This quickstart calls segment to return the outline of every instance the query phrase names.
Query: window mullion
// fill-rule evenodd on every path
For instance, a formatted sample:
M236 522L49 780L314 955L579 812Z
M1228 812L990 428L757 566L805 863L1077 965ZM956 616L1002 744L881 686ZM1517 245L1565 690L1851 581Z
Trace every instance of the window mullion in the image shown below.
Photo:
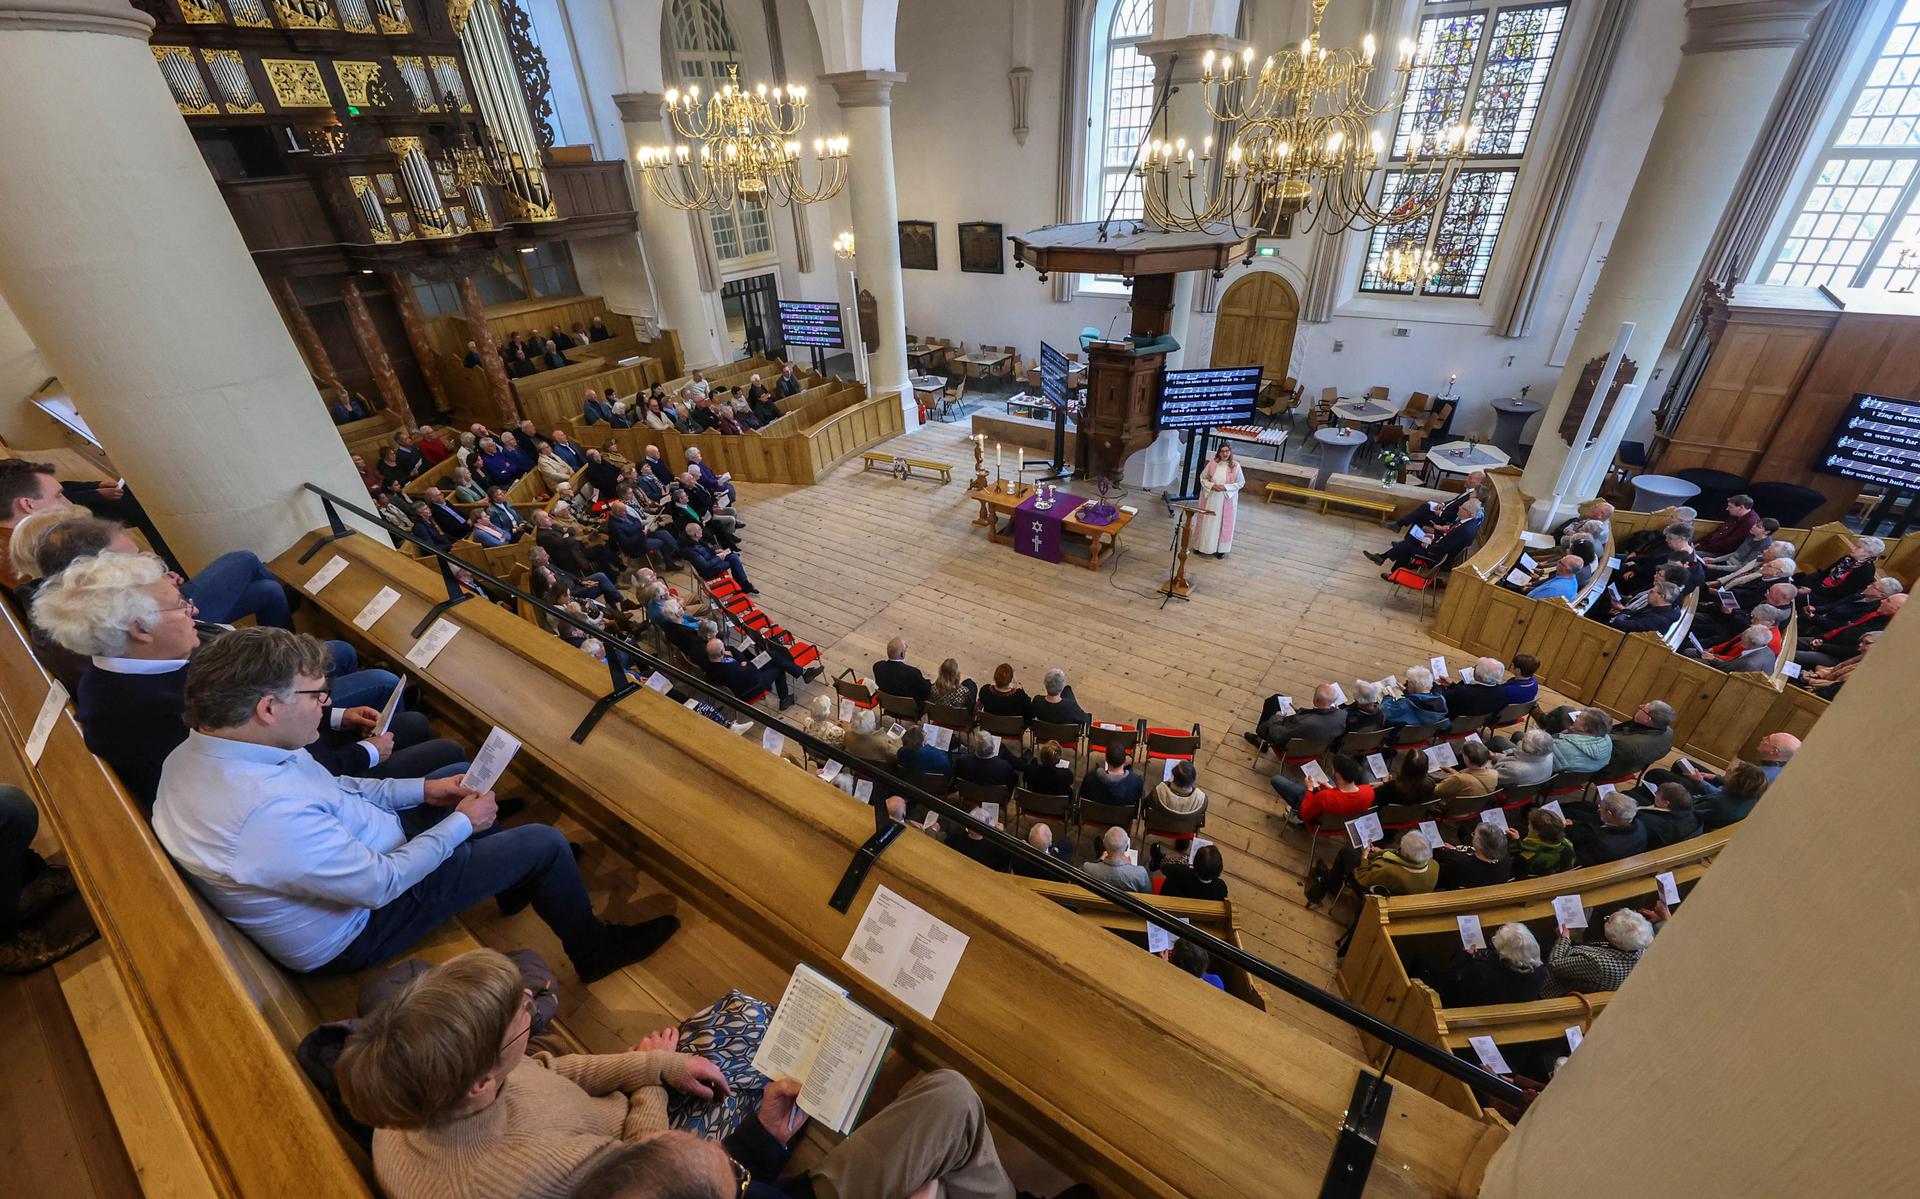
M1916 162L1916 167L1902 191L1899 199L1887 214L1880 230L1871 242L1861 265L1854 272L1852 286L1865 287L1900 227L1904 223L1920 196L1920 161ZM1909 160L1920 160L1919 154L1898 154L1885 157Z

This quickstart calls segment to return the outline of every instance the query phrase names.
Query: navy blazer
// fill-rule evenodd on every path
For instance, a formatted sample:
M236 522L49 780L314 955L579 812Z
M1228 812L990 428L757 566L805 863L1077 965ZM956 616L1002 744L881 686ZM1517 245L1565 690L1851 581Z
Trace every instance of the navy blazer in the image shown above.
M755 668L749 663L730 655L716 662L710 660L706 666L706 672L710 680L725 687L738 698L750 701L768 689L770 681L761 668Z
M563 443L548 439L548 444L552 452L563 461L577 471L585 464L584 454L579 447L570 441Z
M598 398L585 401L583 416L584 422L590 426L603 420L612 423L613 414L610 405Z
M1660 609L1650 604L1639 610L1624 612L1608 621L1609 626L1625 632L1650 631L1664 634L1680 616L1682 610L1677 603Z
M729 561L715 551L710 543L703 539L698 542L687 542L683 552L692 562L696 570L702 578L710 579L727 572L730 566Z
M1472 545L1484 518L1477 516L1458 524L1449 532L1439 537L1432 543L1420 551L1418 556L1429 561L1441 561Z
M466 537L470 529L470 522L449 504L444 502L438 505L430 505L433 522L446 537L456 539Z
M612 516L607 518L605 527L609 535L623 552L644 552L646 532L644 519L630 513L625 518Z

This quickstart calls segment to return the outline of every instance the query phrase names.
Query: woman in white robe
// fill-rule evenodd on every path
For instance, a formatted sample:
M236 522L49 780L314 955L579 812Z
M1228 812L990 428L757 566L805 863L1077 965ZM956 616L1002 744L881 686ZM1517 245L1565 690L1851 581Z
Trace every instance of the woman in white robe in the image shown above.
M1223 558L1231 549L1237 514L1237 496L1245 484L1245 478L1229 443L1223 442L1201 473L1200 490L1205 513L1196 516L1191 548L1195 552Z

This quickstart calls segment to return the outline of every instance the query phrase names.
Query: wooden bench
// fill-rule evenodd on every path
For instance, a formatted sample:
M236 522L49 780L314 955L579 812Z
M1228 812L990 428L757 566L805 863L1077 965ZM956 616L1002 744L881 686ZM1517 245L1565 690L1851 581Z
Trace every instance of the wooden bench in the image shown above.
M1298 498L1310 502L1318 502L1321 512L1326 513L1330 505L1338 504L1388 517L1393 514L1397 506L1396 502L1330 492L1304 486L1280 482L1265 483L1266 502L1270 504L1278 497Z
M992 1117L1065 1173L1108 1194L1161 1198L1244 1196L1248 1177L1284 1192L1314 1190L1325 1171L1359 1065L1349 1054L1210 987L1195 987L1172 967L924 837L899 839L880 857L846 914L827 905L847 862L874 830L869 807L668 699L643 688L606 713L583 747L570 739L581 717L606 687L605 668L583 654L554 654L552 637L493 605L465 604L450 612L460 643L414 674L445 723L468 735L499 724L520 738L528 786L553 801L598 842L672 890L682 921L743 942L784 971L805 960L896 1026L895 1048L918 1069L952 1067L966 1073ZM968 935L969 942L935 1019L928 1019L841 960L876 887L883 885ZM409 631L441 593L439 576L365 537L328 546L351 564L308 605L313 620L338 626L370 654L398 659L413 642ZM1381 1146L1375 1176L1399 1196L1473 1194L1501 1132L1411 1090L1395 1096L1395 1135ZM1113 1097L1147 1095L1185 1131L1179 1139L1142 1135L1139 1112ZM402 594L392 610L362 635L350 620L382 585ZM274 560L273 569L297 586L319 565L297 563L312 534ZM748 988L704 957L678 958L701 979ZM617 1019L621 996L596 1004Z
M884 451L869 451L862 454L863 464L862 473L877 466L887 468L898 478L912 477L912 471L916 469L939 475L942 484L950 483L953 467L949 464L918 458L897 456Z

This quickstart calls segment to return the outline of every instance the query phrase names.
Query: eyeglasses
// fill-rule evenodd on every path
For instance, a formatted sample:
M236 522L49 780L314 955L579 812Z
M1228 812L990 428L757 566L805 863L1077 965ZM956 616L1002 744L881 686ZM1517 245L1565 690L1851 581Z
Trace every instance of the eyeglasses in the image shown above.
M317 702L323 706L327 705L330 701L330 690L325 688L318 689L295 689L291 694L296 695L312 695L317 697Z
M744 1199L748 1192L752 1179L748 1168L738 1161L729 1156L728 1161L735 1177L737 1189L736 1196L740 1199Z
M182 602L176 605L159 607L158 611L162 614L175 611L186 611L197 614L197 605L193 600L183 598Z

